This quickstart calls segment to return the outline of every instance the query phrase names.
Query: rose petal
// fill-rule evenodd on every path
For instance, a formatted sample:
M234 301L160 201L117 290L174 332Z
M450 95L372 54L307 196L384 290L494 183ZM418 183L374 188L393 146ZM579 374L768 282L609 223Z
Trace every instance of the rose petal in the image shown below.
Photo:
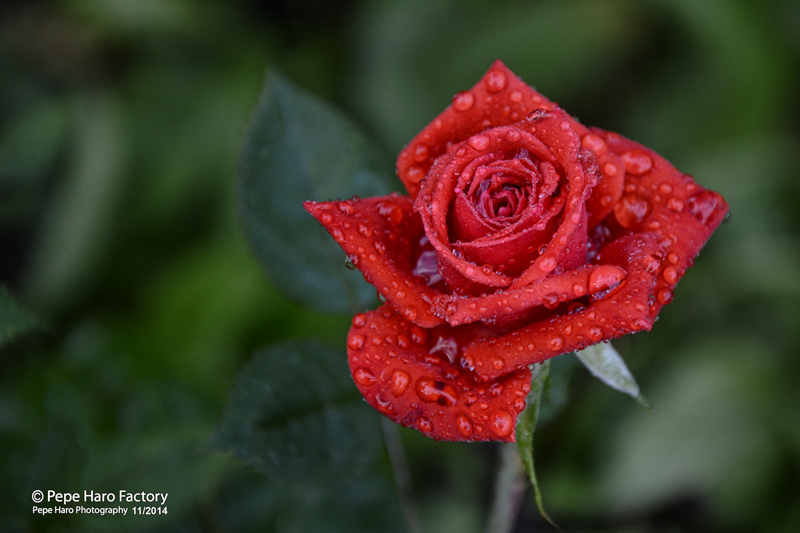
M653 232L663 236L666 243L665 260L660 263L650 316L653 320L663 306L671 301L673 290L713 232L723 221L729 210L729 206L721 195L698 185L691 176L680 172L661 156L640 144L614 133L594 130L605 138L610 151L619 155L626 169L624 193L622 199L605 221L614 236L641 231Z
M415 246L424 235L419 218L412 210L411 200L407 197L395 194L389 196L328 202L305 202L304 206L325 228L346 253L349 260L393 307L406 318L424 327L431 327L444 322L431 312L431 303L440 293L428 285L422 277L413 274Z
M417 135L400 154L397 161L397 173L413 200L420 190L420 183L438 157L446 153L448 146L459 143L491 126L510 125L523 119L535 109L553 109L556 105L533 89L505 66L501 61L497 60L475 86L454 96L453 103Z
M589 219L588 226L590 231L612 211L622 195L625 182L625 166L620 156L608 149L605 139L605 132L593 127L591 132L587 131L581 138L582 146L586 149L592 150L597 156L599 170L601 178L592 190L591 194L586 203Z
M650 330L653 322L649 299L656 282L658 267L664 244L658 235L650 233L621 237L602 250L596 259L603 264L619 267L628 273L625 281L603 298L594 300L586 307L538 321L502 336L486 338L465 347L465 356L475 361L475 371L482 379L492 380L506 372L546 360L561 354L581 349L587 346L641 330ZM499 357L503 357L504 365L499 369L492 363Z
M581 148L580 137L572 128L572 123L566 113L556 107L551 113L541 114L537 122L536 134L556 156L564 174L561 181L566 180L567 197L559 226L553 234L547 246L547 251L538 257L512 284L512 288L518 288L532 283L548 275L559 265L566 269L585 262L587 218L585 202L592 188L597 182L598 173L595 153Z
M465 369L459 357L462 344L467 344L482 333L479 327L452 328L445 326L428 330L419 327L397 315L387 304L376 310L355 316L348 337L348 360L352 376L360 392L373 408L403 426L414 428L433 439L451 441L495 441L514 442L517 415L525 409L525 399L530 388L531 372L526 368L513 372L491 383L479 382L473 373Z
M480 297L465 297L457 298L439 297L436 302L437 314L445 316L449 324L453 326L480 321L496 321L539 306L549 306L553 308L560 304L615 287L625 279L626 273L624 269L610 265L588 265L560 274L542 279L533 284L517 289L512 289Z

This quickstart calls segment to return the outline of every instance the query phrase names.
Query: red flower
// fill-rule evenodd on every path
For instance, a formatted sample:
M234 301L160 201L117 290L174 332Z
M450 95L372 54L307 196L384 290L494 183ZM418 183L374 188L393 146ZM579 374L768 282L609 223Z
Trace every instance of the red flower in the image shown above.
M306 201L305 207L331 234L385 302L379 309L355 316L348 337L348 358L354 381L369 404L393 420L440 440L514 440L515 423L530 387L529 365L623 335L651 328L662 306L671 301L674 287L729 209L721 195L703 188L651 150L611 132L586 127L523 82L498 60L472 89L455 94L452 104L410 142L398 157L397 171L409 194L319 203Z

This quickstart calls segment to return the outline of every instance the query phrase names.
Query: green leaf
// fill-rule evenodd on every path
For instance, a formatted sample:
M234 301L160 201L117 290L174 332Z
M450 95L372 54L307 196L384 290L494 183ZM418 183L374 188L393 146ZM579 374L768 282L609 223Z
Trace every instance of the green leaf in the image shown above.
M641 393L639 387L630 371L625 364L623 359L610 343L606 342L593 345L575 353L577 357L592 374L609 386L632 397L646 409L652 409L651 405Z
M32 330L40 326L39 321L19 306L12 297L4 286L0 286L0 347L16 337Z
M536 423L539 415L540 406L549 376L550 362L546 361L532 366L532 374L531 389L527 397L527 407L518 418L516 430L516 437L519 455L528 477L534 489L534 496L537 507L541 516L556 527L556 525L544 509L541 493L535 473L533 454L533 440Z
M317 342L303 341L289 341L258 352L242 372L233 388L220 427L211 439L211 447L232 453L258 470L285 482L320 486L332 483L365 470L376 458L383 447L376 414L365 406L349 375L344 354Z
M302 206L304 200L322 201L340 197L384 195L391 191L391 173L364 134L345 118L322 102L304 93L275 73L268 78L244 142L238 188L238 204L245 231L255 255L272 280L287 296L301 304L325 312L348 313L372 306L376 291L364 281L360 273L347 270L344 266L344 253Z

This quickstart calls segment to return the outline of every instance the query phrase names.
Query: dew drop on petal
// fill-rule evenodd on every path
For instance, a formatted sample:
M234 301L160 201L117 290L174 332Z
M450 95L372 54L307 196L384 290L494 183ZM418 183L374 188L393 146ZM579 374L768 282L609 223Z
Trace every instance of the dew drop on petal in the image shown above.
M366 325L366 318L365 314L361 313L357 314L353 317L352 324L354 328L360 328Z
M458 395L456 391L452 386L442 382L428 378L418 378L415 388L417 394L423 402L432 403L436 403L443 406L452 407L457 403Z
M586 148L593 150L597 155L603 155L607 150L606 144L604 140L598 135L590 133L586 135L582 138L582 145Z
M473 425L469 418L465 414L460 414L456 420L456 425L459 432L465 437L470 437L473 433L474 430Z
M564 339L561 335L556 334L551 336L548 342L550 348L555 351L559 350L563 347Z
M673 298L672 290L666 289L662 289L658 291L656 296L657 300L660 304L665 305L671 302Z
M586 292L586 289L583 284L579 283L575 283L572 288L574 295L577 297L583 296Z
M408 307L403 311L403 315L407 320L411 321L414 321L417 317L417 310L413 307Z
M622 281L623 277L622 272L617 268L605 265L601 265L593 270L589 276L588 287L590 293L594 293L615 287Z
M478 134L470 137L467 141L470 146L476 150L481 151L485 150L488 146L490 142L490 138L485 135Z
M675 212L681 212L683 209L684 205L682 201L676 198L671 198L667 203L667 207L671 210Z
M347 343L348 347L354 350L358 350L362 348L364 344L365 340L364 335L357 334L349 337Z
M507 437L514 430L513 417L507 411L500 409L493 412L490 416L490 423L492 431L499 437Z
M467 111L473 106L474 102L474 95L469 91L460 91L454 95L452 102L452 107L458 111Z
M414 158L419 164L427 160L429 156L429 150L427 146L423 143L419 143L416 147L414 153Z
M670 266L670 267L665 268L663 272L662 271L662 276L666 282L672 285L677 282L678 278L678 270L674 267Z
M507 79L505 74L501 71L497 70L493 70L488 73L485 80L485 85L488 92L495 93L499 92L504 89L507 83Z
M412 166L407 169L406 175L409 181L413 183L419 183L423 179L424 175L424 171L419 167L415 166Z
M492 365L495 369L499 370L501 369L505 366L505 362L503 358L499 357L495 357L492 361Z
M393 395L397 397L402 395L407 388L410 381L410 377L408 373L400 369L395 369L392 373L390 379L390 389Z
M601 328L594 326L596 327L593 327L589 328L588 332L589 338L593 341L598 341L602 338L603 334Z
M549 256L543 256L539 264L539 268L545 272L550 272L555 268L556 264L556 259L551 255Z
M426 433L431 432L433 428L432 422L428 418L422 417L417 420L416 425L419 430Z
M635 175L642 175L651 170L653 166L653 162L649 154L639 149L632 149L622 154L622 158L625 164L626 170L629 173Z
M418 345L422 345L426 344L428 339L426 330L425 330L418 326L413 326L410 331L411 337L411 341Z
M360 385L364 386L368 386L373 384L377 381L375 377L371 371L365 368L357 368L353 373L353 377L354 381Z
M716 194L708 190L704 190L688 198L687 203L690 211L702 224L706 224L719 205L719 200Z
M644 199L632 194L625 194L614 207L614 211L615 217L621 226L627 229L634 229L642 222L647 215L650 209L649 203Z

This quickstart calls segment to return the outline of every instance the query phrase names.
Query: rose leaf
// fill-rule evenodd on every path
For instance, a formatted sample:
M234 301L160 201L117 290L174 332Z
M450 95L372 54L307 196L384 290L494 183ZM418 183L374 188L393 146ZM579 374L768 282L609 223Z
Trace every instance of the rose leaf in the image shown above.
M521 461L534 490L534 496L537 507L541 516L556 527L556 525L544 509L541 493L535 473L533 455L533 438L536 424L539 414L540 405L546 389L550 370L550 360L531 366L532 375L531 387L526 400L527 406L518 419L516 429L516 440Z
M641 406L647 409L652 409L651 404L641 393L638 385L629 369L620 355L608 341L590 346L582 350L575 352L576 356L591 373L607 385L634 398Z
M372 306L376 291L363 280L360 273L347 270L344 265L344 254L319 225L304 209L302 203L307 200L328 200L338 197L386 195L393 188L391 167L356 126L328 105L298 89L279 75L272 73L268 78L245 136L241 158L237 192L238 208L246 235L255 256L274 284L290 298L304 306L325 312L346 313Z
M0 348L11 340L34 329L41 327L39 321L27 312L14 300L5 287L0 286Z
M257 352L240 374L231 390L220 426L210 439L211 448L229 453L269 476L287 483L318 486L346 480L366 471L382 451L381 436L376 414L365 408L362 399L352 384L344 356L336 350L314 341L288 341Z

